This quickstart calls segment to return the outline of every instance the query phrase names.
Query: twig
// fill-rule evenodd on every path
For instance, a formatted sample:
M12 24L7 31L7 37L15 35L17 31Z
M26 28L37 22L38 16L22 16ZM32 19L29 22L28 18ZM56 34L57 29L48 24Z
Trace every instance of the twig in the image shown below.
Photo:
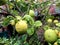
M5 6L8 13L9 13L9 8L7 3Z
M48 8L47 15L48 15L49 10L52 4L53 4L52 2Z
M14 18L16 17L12 14L8 13L0 13L2 15L8 16L9 15L13 16Z
M1 8L0 9L2 10L6 12L7 12L7 11Z
M23 14L22 13L20 9L17 5L16 2L14 4L17 9L19 12L19 13Z
M17 10L21 13L22 13L18 6L16 5Z

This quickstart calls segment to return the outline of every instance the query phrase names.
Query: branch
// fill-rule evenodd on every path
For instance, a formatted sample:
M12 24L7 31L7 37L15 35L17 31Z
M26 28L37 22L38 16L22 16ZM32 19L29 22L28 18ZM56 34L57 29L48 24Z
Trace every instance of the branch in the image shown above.
M6 12L7 12L7 11L1 8L0 9L2 10Z
M18 6L17 7L16 1L14 4L17 9L19 12L20 13L22 14L22 12Z
M8 13L0 13L0 15L8 16L9 15L13 16L14 18L16 17L12 14Z

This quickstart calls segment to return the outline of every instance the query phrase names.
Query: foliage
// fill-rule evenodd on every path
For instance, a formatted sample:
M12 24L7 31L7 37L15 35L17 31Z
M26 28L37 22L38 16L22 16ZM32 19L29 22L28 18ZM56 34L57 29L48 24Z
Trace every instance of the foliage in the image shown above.
M3 37L4 38L0 38L0 44L6 45L37 45L35 44L40 45L40 43L36 36L37 35L32 36L29 40L28 37L28 35L25 34L20 37L16 36L15 38L10 37L12 38L8 39L7 39ZM28 38L28 42L27 40ZM33 43L34 44L32 44L32 43Z
M14 33L14 36L13 35L10 38L5 38L4 36L3 38L0 38L0 44L2 44L2 45L40 45L40 44L43 44L41 43L42 38L41 37L43 37L44 38L44 36L41 35L44 33L44 31L48 30L48 29L52 29L55 30L55 29L58 29L59 32L59 29L60 29L60 23L59 22L57 24L55 24L53 22L55 18L58 18L52 15L49 13L49 9L52 3L50 1L42 2L41 4L40 2L36 2L34 0L25 1L25 0L19 0L18 2L17 0L12 0L12 1L9 1L9 0L7 1L7 3L6 3L8 7L6 7L7 9L3 11L6 11L7 13L6 14L11 15L4 18L3 23L2 24L4 28L4 26L8 26L10 23L11 20L14 20L16 24L18 21L20 21L20 20L25 20L27 22L28 26L27 32L25 34L19 34L18 33L15 35L14 31L17 30L15 29L15 25L14 26L12 25L14 27L14 29L12 30L12 33ZM36 13L35 10L37 11L37 16L45 15L43 16L42 20L39 19L39 20L35 20L35 16L34 17L32 17L29 15L29 12L30 10L33 10L35 14ZM48 19L52 19L52 23L49 23L47 22ZM21 17L21 19L17 20L16 16L20 16ZM39 33L36 33L36 31L38 31L38 29L40 30ZM59 42L60 42L59 38L57 42L60 44ZM48 41L47 43L49 43L49 45L52 45ZM43 30L39 29L42 28ZM2 13L5 14L5 12ZM3 9L1 9L2 11ZM37 38L40 38L40 39ZM37 34L39 34L37 35ZM16 36L14 37L14 36ZM43 39L45 41L44 39ZM57 3L56 3L57 4ZM36 9L37 9L37 10ZM59 17L58 17L59 18ZM44 18L44 19L43 19ZM40 34L40 35L39 35ZM40 39L41 39L41 40ZM44 43L44 42L43 42Z

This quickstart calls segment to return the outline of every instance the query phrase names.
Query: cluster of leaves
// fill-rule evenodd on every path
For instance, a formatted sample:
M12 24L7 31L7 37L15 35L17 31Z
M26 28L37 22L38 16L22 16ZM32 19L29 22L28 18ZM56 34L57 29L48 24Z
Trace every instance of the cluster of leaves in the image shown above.
M33 34L35 35L30 38L27 37L29 36L25 34L19 37L17 35L15 38L11 37L10 39L2 38L0 38L0 44L5 45L40 45L40 43L38 39L37 40L37 35Z
M48 5L52 3L49 1L44 2L40 3L41 2L36 2L33 0L28 1L22 0L15 0L11 1L7 0L7 3L6 4L8 5L7 9L9 13L11 13L15 15L18 11L20 13L18 14L25 13L23 14L28 13L29 10L31 9L35 10L36 9L40 11L40 13L44 13L48 12L48 8L46 7L50 6ZM14 13L15 10L15 14ZM45 11L45 9L46 9L46 10Z
M4 27L5 26L9 25L10 20L14 19L15 18L11 16L7 16L6 19L5 17L3 22L5 23L2 23Z
M35 20L31 17L32 16L26 15L22 18L27 21L29 25L29 27L27 31L28 34L30 35L34 34L35 29L40 27L41 25L42 27L42 22L40 21L33 21Z

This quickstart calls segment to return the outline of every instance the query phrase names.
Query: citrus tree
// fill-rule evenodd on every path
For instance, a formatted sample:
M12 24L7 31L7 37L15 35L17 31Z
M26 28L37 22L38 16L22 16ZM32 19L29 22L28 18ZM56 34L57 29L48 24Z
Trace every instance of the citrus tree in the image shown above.
M0 42L2 45L55 45L55 42L56 44L60 44L59 41L60 41L60 32L59 29L60 29L60 23L58 19L55 19L55 18L59 18L59 17L55 16L53 14L49 13L50 10L53 8L50 9L51 6L54 2L51 2L51 1L42 2L42 3L33 0L12 0L12 1L9 1L10 0L2 1L3 3L1 5L3 5L4 4L5 9L2 8L0 8L1 11L0 14L4 15L6 17L3 19L2 24L3 27L7 27L8 28L8 25L12 25L9 27L10 29L8 29L8 30L6 29L8 32L11 31L10 33L12 33L12 35L9 35L9 33L8 34L9 35L9 38L6 38L7 35L3 35L3 38L0 38ZM10 27L12 26L13 29L12 30L12 32ZM56 2L56 4L59 4ZM4 34L6 34L5 32ZM46 42L47 44L45 44ZM4 3L4 2L6 2ZM36 18L38 18L36 19ZM0 2L1 2L1 1ZM4 30L5 31L5 30ZM3 33L2 34L3 34Z

